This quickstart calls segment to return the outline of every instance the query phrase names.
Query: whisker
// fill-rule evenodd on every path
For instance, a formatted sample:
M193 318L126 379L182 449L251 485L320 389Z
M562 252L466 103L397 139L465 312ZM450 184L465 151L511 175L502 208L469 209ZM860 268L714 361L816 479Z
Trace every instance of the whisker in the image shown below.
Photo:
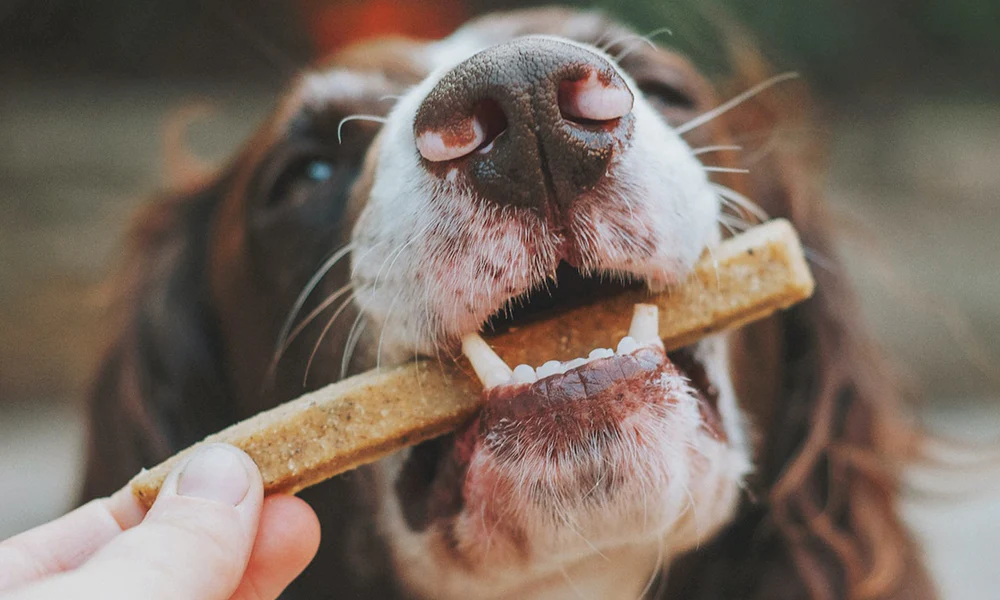
M423 379L418 371L417 379L418 397L422 399L425 398L422 385ZM420 356L419 350L417 344L413 344L413 359L414 363L418 363ZM418 322L417 329L416 339L422 339L423 331L423 324Z
M754 202L742 194L726 186L714 182L710 184L715 191L721 196L727 200L734 203L755 217L761 222L771 219L768 214Z
M717 282L717 289L721 289L721 278L718 261L714 254L714 249L710 246L706 246L712 260L713 267ZM720 220L720 224L721 223L729 229L729 226L724 224ZM730 232L732 235L732 231L730 228Z
M698 512L694 496L690 489L690 485L684 484L684 490L688 498L688 507L690 508L694 526L695 536L697 540L695 548L699 548L702 538L700 531ZM685 508L685 513L688 511Z
M295 328L288 336L287 340L273 360L272 369L294 341L310 323L314 320L327 308L331 305L346 292L352 288L349 282L334 292L329 296L306 317Z
M424 297L419 301L419 305L422 311L422 318L417 321L419 329L417 339L422 339L426 335L428 344L434 349L435 356L440 366L444 364L441 358L439 345L436 340L438 336L434 322L431 316L430 308L426 298L426 293ZM418 358L420 352L417 344L414 344L414 358ZM426 334L421 334L424 330Z
M433 226L434 222L429 223L403 243L398 249L388 255L381 266L377 274L373 283L373 291L377 291L377 287L383 271L385 269L386 278L390 275L393 267L396 261L403 253L408 246L418 239L422 239L425 233ZM385 267L388 262L388 268Z
M703 166L703 169L708 172L729 173L733 173L746 174L750 173L750 169L740 168L721 167L715 166Z
M609 32L605 32L597 41L595 45L599 50L606 53L614 46L622 42L642 37L638 34L629 34L610 39L610 40L602 44L600 43Z
M598 47L603 52L607 52L613 47L619 44L632 40L636 40L640 42L644 42L652 46L651 38L666 32L673 36L673 33L670 28L662 27L643 35L633 33L617 37Z
M402 95L401 95L385 94L387 95L380 96L377 101L381 102L390 99L397 101L401 98L402 98Z
M650 591L657 580L660 573L663 568L664 550L665 543L664 536L660 536L658 542L658 549L656 561L651 575L649 579L641 592L638 596L636 600L641 600L647 597L648 592Z
M735 145L712 145L698 148L692 150L692 155L697 156L707 153L721 151L741 151L743 146Z
M731 237L735 237L737 234L736 230L729 222L722 219L723 215L720 215L718 222L728 231ZM721 280L718 280L719 286L721 286ZM717 262L716 264L716 270L717 268ZM718 272L717 274L717 280L718 278Z
M667 27L662 27L644 36L634 36L639 38L636 43L632 44L613 57L613 60L617 63L634 51L644 43L655 49L655 44L652 43L652 38L663 33L666 33L672 36L673 34L672 30Z
M337 136L338 144L342 143L342 127L346 122L358 120L376 122L382 124L386 123L388 118L376 115L360 114L346 116L339 121L337 128Z
M347 297L335 312L325 326L316 342L308 360L302 382L303 387L306 387L309 373L315 358L324 338L343 311L349 306L356 295L356 291Z
M732 219L736 219L735 223L739 226L742 231L754 225L748 218L753 216L740 206L721 196L717 197L724 209L728 209L732 214L721 213L720 217L724 217Z
M580 600L584 600L586 597L580 590L572 579L562 563L559 563L559 569L560 573L575 596Z
M606 51L604 42L608 37L611 32L611 29L605 29L603 33L593 41L589 42L593 47L601 51Z
M548 493L555 507L558 511L558 517L561 522L565 526L578 537L598 556L608 562L611 562L607 555L600 551L580 530L578 524L570 515L569 510L565 508L561 495L552 488L554 487L550 482Z
M381 240L372 245L361 253L353 263L354 263L351 269L350 278L352 279L357 276L357 272L363 263L364 259L376 249L388 242L385 240Z
M322 278L342 259L350 253L354 247L353 243L349 243L344 246L332 254L307 283L303 290L297 298L279 334L275 352L275 361L278 356L282 347L284 346L288 335L293 325L295 319L309 297Z
M752 224L743 219L736 216L724 214L720 214L717 221L728 229L732 234L734 231L739 232L745 231L750 228Z
M715 108L695 117L675 129L678 134L683 135L725 113L762 92L778 84L788 80L798 78L799 74L795 72L789 72L774 76L754 86Z
M381 366L381 359L383 343L386 330L389 326L393 310L396 303L406 289L404 286L396 295L390 304L383 322L383 326L379 334L379 338L376 351L376 370L380 370Z
M834 261L812 248L807 247L803 247L803 254L807 261L824 270L831 273L836 273L838 269L837 265Z
M345 345L345 351L342 360L340 379L346 379L351 360L356 349L357 344L361 337L368 322L362 319L364 312L359 310L358 315L355 320L348 337L347 343Z

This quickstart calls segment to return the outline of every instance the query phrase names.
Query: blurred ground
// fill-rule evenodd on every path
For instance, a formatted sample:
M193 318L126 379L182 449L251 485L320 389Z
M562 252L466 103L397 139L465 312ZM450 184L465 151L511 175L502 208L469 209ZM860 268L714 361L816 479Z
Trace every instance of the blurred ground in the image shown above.
M118 257L124 224L132 210L163 183L161 129L168 114L196 96L216 102L218 113L191 128L191 144L205 158L225 157L270 106L272 90L111 84L61 82L57 85L34 84L0 88L0 313L0 489L7 491L0 509L0 539L59 514L71 504L82 454L81 390L105 339L98 318L103 297L98 283ZM928 100L835 106L822 129L832 140L830 194L848 233L842 249L849 259L850 274L861 287L867 318L914 383L925 390L921 412L931 427L955 435L984 439L1000 429L1000 364L979 350L1000 356L1000 267L1000 148L1000 108L982 103ZM906 509L927 549L947 599L992 599L1000 585L1000 488L992 478L973 475L962 478L966 491L945 499L908 499Z

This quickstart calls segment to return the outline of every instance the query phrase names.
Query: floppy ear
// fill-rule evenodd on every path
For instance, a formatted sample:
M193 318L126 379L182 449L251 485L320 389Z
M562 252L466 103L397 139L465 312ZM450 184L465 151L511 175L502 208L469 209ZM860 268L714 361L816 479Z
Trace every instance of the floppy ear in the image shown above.
M228 183L226 175L193 191L168 197L139 213L134 221L130 246L119 284L124 288L116 305L121 312L118 338L107 353L91 393L88 460L83 493L84 500L108 494L123 486L140 468L152 466L178 450L233 421L221 370L221 357L216 322L211 312L205 263L211 221Z
M817 285L815 297L781 315L772 331L781 350L775 395L766 406L745 407L753 415L760 443L750 495L733 523L717 539L672 566L663 598L771 600L794 599L891 599L924 600L937 597L897 509L899 468L916 455L921 436L902 419L900 393L887 362L879 353L861 323L860 310L834 247L832 226L811 160L817 156L813 140L798 135L800 144L789 145L776 130L809 132L800 113L808 103L804 90L791 86L759 95L727 115L728 131L741 146L750 176L743 191L773 216L792 220L812 262ZM737 92L766 79L768 74L755 54L739 51Z

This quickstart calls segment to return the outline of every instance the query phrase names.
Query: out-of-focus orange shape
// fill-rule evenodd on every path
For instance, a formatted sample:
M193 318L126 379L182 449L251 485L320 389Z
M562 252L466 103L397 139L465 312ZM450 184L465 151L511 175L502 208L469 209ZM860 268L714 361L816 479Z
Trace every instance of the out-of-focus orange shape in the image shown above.
M307 29L317 52L321 55L361 39L394 34L417 38L438 38L448 34L464 22L467 14L465 3L461 0L299 0Z

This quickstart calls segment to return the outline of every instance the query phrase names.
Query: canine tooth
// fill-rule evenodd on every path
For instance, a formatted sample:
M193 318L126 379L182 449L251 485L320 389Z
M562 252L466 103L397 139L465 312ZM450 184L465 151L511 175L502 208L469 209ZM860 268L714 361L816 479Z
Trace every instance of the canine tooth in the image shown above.
M579 367L587 363L589 361L584 358L577 358L565 363L564 367L563 372Z
M589 355L588 354L588 359L593 360L602 358L606 358L610 357L614 355L614 351L609 348L599 348L591 351Z
M616 352L620 355L630 353L637 349L639 346L635 339L629 336L626 336L619 341Z
M526 364L521 364L513 369L513 383L531 383L537 381L537 376L534 369L530 366Z
M633 316L630 326L628 336L632 338L640 345L655 343L663 344L658 335L658 307L650 304L635 304Z
M508 367L506 370L498 368L490 371L483 380L484 389L487 389L502 385L510 384L512 380L511 372Z
M513 374L510 368L477 333L473 333L464 337L462 341L462 352L468 359L485 388L490 388L510 382Z
M560 372L561 363L556 360L551 360L537 368L537 375L539 379L553 375Z

